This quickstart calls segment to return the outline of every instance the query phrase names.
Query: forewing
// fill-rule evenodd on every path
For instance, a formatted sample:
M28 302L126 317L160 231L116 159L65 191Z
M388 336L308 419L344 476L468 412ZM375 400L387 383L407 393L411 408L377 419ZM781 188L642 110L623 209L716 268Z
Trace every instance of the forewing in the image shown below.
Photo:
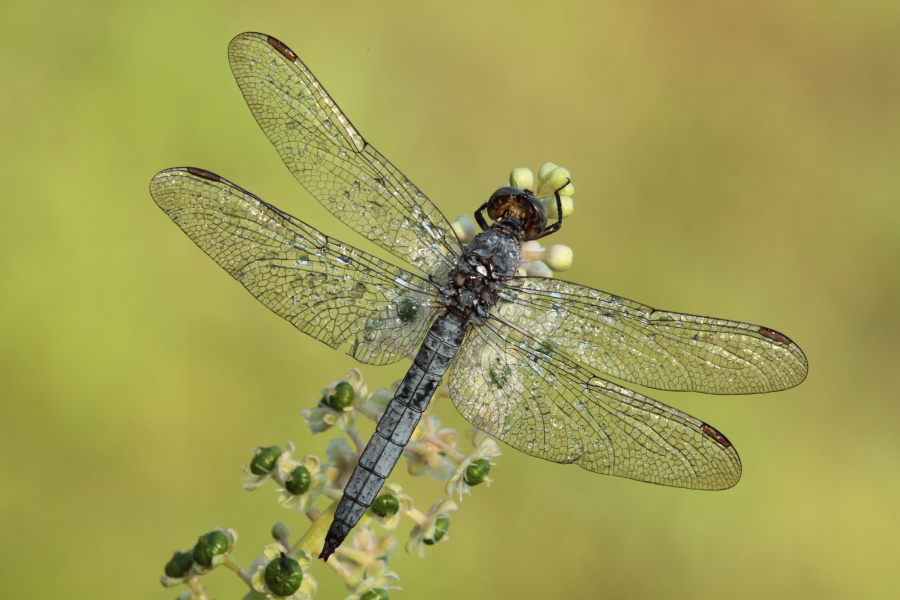
M518 332L494 321L473 329L451 366L449 384L451 398L462 415L474 425L524 453L554 462L575 464L590 471L664 485L694 489L713 490L726 489L736 484L741 474L741 464L737 452L726 438L712 427L695 418L640 394L598 378L566 357L547 350Z
M244 33L234 37L229 46L229 58L234 75L246 101L260 126L296 178L313 196L342 221L373 242L425 273L435 276L444 276L460 252L459 242L445 217L419 189L362 137L306 66L289 48L275 38L257 33Z
M797 385L805 379L808 368L806 357L798 346L783 334L757 325L659 310L591 288L556 279L524 278L511 280L493 314L512 327L531 334L540 342L595 370L618 379L656 389L724 394L760 393L786 389Z
M334 348L348 345L348 353L361 362L376 365L390 364L415 351L424 337L436 310L431 284L419 277L327 236L213 173L193 168L176 168L160 172L151 180L150 191L157 204L196 244L268 308L303 332Z

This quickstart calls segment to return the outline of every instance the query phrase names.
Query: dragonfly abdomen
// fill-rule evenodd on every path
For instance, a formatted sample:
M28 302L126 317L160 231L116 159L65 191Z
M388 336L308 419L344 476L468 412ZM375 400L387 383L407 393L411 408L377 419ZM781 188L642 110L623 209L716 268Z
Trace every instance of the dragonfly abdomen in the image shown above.
M450 312L445 312L437 317L425 338L415 359L381 418L372 437L360 457L359 462L346 485L319 558L327 559L342 542L372 503L397 462L421 417L464 339L466 328L465 318Z

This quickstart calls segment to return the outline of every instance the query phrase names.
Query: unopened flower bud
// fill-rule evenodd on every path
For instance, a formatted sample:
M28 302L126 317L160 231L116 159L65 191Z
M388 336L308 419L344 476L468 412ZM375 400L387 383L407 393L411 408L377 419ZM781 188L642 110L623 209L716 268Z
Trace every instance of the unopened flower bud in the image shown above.
M283 552L282 551L278 559L273 560L266 566L265 573L265 581L269 589L277 595L284 597L293 595L299 588L302 582L303 576L302 570L298 562Z
M311 482L311 473L306 467L299 465L289 474L284 483L285 489L290 493L294 495L299 495L304 493L309 489Z
M195 562L205 567L210 567L215 556L223 554L227 552L229 544L228 536L222 531L218 530L214 530L200 537L192 552L192 557Z
M397 498L390 494L383 494L374 501L371 507L372 511L377 515L382 518L388 517L397 513L399 509L399 502Z
M255 475L264 475L270 472L275 466L283 450L278 446L271 446L269 447L259 447L255 449L255 455L250 464L250 471Z
M172 578L183 578L188 574L194 561L192 551L184 552L176 551L171 559L166 565L164 571L166 576Z
M450 517L446 514L442 513L436 516L434 534L430 537L425 537L422 541L427 545L434 545L442 539L448 530L450 522Z
M481 458L474 461L466 468L464 479L466 484L473 486L480 484L486 479L490 471L491 466L489 460Z
M523 190L534 190L534 174L530 169L522 167L520 168L513 169L510 175L509 180L511 185Z

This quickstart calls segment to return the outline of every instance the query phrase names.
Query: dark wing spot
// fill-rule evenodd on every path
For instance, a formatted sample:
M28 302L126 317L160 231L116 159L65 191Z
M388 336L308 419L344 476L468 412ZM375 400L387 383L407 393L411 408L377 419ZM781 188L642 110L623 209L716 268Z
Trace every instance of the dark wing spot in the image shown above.
M216 174L203 169L192 167L187 167L186 171L191 174L201 178L217 182L221 182L221 178Z
M288 47L280 41L274 37L268 36L267 41L270 45L291 62L297 62L298 58L296 54Z
M761 327L758 331L761 335L774 341L781 344L788 345L793 345L793 342L786 336L776 331L763 327Z
M725 447L731 447L732 445L730 441L721 433L710 425L703 423L700 427L701 431L721 445Z

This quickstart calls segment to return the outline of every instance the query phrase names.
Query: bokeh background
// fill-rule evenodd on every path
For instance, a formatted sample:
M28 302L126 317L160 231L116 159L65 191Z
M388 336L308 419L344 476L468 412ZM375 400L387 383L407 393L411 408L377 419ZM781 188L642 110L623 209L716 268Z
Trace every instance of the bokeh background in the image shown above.
M5 2L0 9L0 152L0 316L0 572L5 596L174 598L156 582L172 552L218 524L241 532L235 556L246 565L268 542L271 523L283 519L301 531L302 519L278 506L271 487L247 494L238 483L253 446L294 440L303 451L321 452L327 439L311 439L298 414L324 386L354 365L351 358L317 344L270 314L196 249L153 203L146 188L152 175L165 167L191 165L213 170L349 243L360 243L296 184L256 125L231 77L225 51L230 37L246 29L271 33L298 51L366 136L450 216L472 212L514 168L553 161L572 170L577 213L554 239L574 248L576 264L564 277L663 308L765 324L794 338L809 356L811 376L796 390L747 398L653 393L720 428L740 450L745 470L739 486L723 493L690 492L603 477L505 452L495 470L496 482L463 502L446 544L430 548L424 561L401 552L391 563L403 578L394 598L798 598L888 598L898 596L900 320L900 3L844 2L321 3L291 2ZM204 579L215 598L235 598L244 592L236 579L223 570ZM386 386L402 374L401 367L362 370L372 387ZM346 594L333 574L317 565L323 599ZM437 413L452 426L464 426L446 402ZM436 496L417 479L423 506Z

